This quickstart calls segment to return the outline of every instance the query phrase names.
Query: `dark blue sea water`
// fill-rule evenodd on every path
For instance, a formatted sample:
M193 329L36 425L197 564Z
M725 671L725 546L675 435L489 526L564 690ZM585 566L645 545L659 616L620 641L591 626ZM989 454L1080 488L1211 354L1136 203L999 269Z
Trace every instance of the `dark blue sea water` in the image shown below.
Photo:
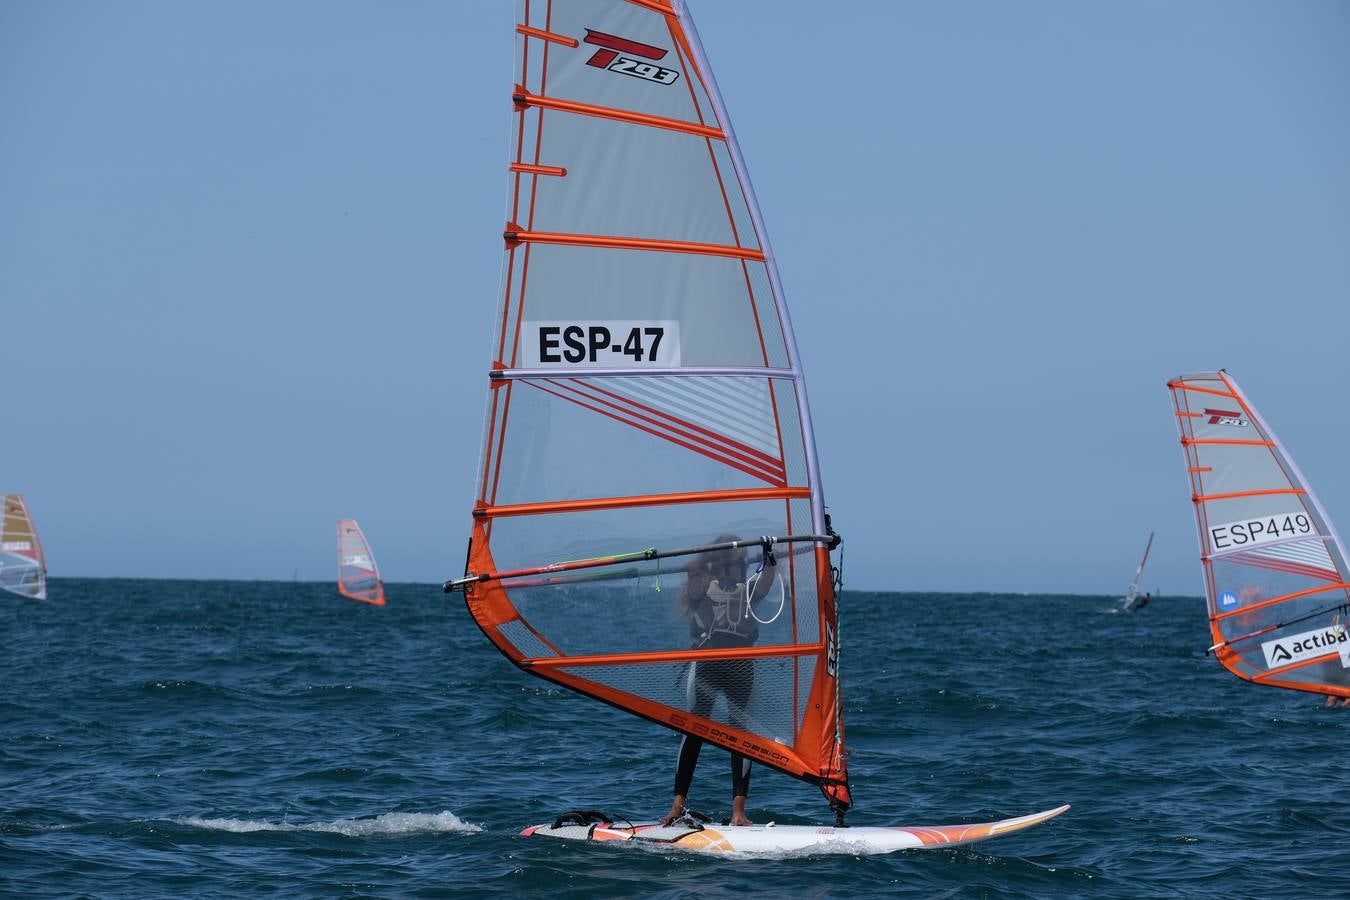
M0 600L0 894L36 896L475 896L837 896L1048 897L1305 896L1343 893L1340 861L1350 832L1350 782L1340 762L1350 739L1350 711L1324 711L1314 697L1242 684L1202 654L1208 636L1199 599L1159 598L1139 614L1111 615L1109 598L844 593L843 660L855 808L850 824L943 824L1023 814L1068 801L1075 808L1051 824L968 848L863 857L724 858L519 838L518 830L574 807L596 807L636 818L667 808L677 736L519 673L484 640L461 605L432 586L392 584L385 609L341 600L328 584L56 579L48 602ZM804 824L827 819L815 788L760 769L750 799L752 818ZM690 804L716 814L727 812L726 756L707 749Z

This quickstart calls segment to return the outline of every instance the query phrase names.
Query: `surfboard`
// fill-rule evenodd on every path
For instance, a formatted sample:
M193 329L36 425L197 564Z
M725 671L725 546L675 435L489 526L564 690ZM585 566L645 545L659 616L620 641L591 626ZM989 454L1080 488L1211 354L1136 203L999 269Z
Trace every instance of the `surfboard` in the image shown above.
M683 824L665 827L657 823L632 823L621 821L578 821L586 816L571 814L551 823L523 829L522 836L601 842L624 841L668 846L695 852L771 854L780 853L819 853L878 854L910 849L931 849L969 844L1022 831L1055 818L1071 807L1066 805L1038 813L977 824L925 826L835 827L772 824L745 826Z

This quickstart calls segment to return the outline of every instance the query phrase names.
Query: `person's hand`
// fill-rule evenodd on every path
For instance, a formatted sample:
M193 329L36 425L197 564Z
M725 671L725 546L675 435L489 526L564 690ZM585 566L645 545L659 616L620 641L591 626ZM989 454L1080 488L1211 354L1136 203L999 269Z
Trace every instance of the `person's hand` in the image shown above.
M660 820L660 825L664 827L671 825L674 821L678 819L684 814L683 804L677 800L672 806L671 811Z

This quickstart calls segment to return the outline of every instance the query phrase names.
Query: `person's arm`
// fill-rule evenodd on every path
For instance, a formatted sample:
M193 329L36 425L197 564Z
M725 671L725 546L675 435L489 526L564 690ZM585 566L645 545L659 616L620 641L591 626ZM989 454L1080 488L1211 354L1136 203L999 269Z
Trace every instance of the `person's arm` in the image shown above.
M698 601L705 597L711 580L702 559L697 558L686 565L687 579L685 590L685 610L691 610L696 606Z
M762 599L766 596L775 580L776 570L776 559L771 555L766 561L760 576L756 581L751 600L757 601Z

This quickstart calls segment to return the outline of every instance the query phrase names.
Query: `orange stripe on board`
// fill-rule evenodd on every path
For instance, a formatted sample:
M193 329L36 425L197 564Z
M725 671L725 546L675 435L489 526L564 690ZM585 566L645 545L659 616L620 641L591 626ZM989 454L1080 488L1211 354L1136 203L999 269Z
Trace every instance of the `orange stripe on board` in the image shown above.
M725 140L725 135L720 129L694 123L620 109L587 104L532 94L518 86L512 98L518 109L530 106L590 116L691 134L703 137Z
M1350 590L1350 583L1335 583L1308 589L1297 592L1273 598L1213 616L1210 621L1217 622L1235 616L1245 614L1274 604L1315 594L1340 590Z
M1184 438L1180 440L1184 446L1195 445L1233 445L1274 447L1273 442L1256 440L1228 439L1188 439Z
M680 662L704 660L736 660L752 658L814 655L822 652L824 648L822 644L802 645L798 644L756 647L646 652L640 653L553 657L533 659L527 658L521 661L523 665L539 668L556 668L672 662Z
M579 42L573 38L536 28L523 24L517 24L516 29L517 33L566 46L570 48L579 48Z
M656 251L736 258L764 261L766 255L760 250L724 245L627 237L526 231L508 224L503 236L508 244L528 243Z
M1230 392L1221 391L1214 389L1198 387L1178 382L1168 382L1168 388L1177 389L1214 395L1226 397L1234 399L1238 399L1236 395Z
M481 507L474 510L473 515L483 517L498 517L642 507L671 504L788 499L810 499L810 489L805 487L740 489L602 498L582 500L546 502Z
M511 163L509 166L509 171L517 173L541 175L554 176L562 177L567 175L567 171L564 167L549 166L521 163Z
M1234 492L1221 494L1192 496L1193 502L1203 502L1250 497L1289 494L1306 494L1305 489L1287 488Z

